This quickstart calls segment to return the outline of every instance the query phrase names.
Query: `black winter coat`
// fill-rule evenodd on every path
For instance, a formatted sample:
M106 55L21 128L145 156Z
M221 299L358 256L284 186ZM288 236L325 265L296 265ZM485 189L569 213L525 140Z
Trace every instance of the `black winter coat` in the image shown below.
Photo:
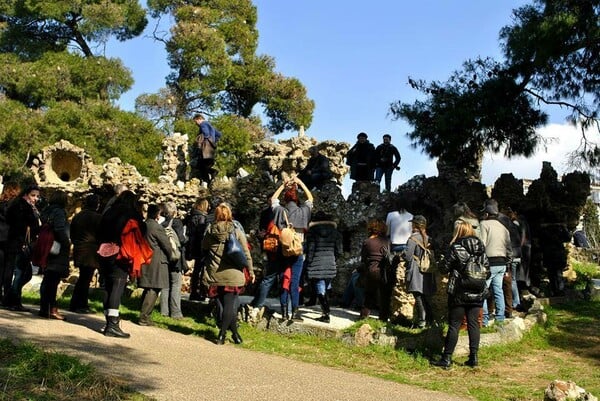
M84 209L73 217L70 229L70 235L73 246L73 259L75 267L82 267L99 268L99 256L97 252L99 245L97 234L99 228L102 215L94 210Z
M185 258L188 260L194 260L202 258L203 254L202 247L202 242L207 226L209 223L209 216L196 209L192 209L191 213L186 220L186 225L188 240L185 249Z
M29 204L24 198L20 197L13 200L8 207L6 213L6 219L9 226L8 245L8 250L14 252L20 251L25 243L27 227L30 229L30 237L31 241L36 239L40 229L39 215L36 209Z
M42 223L48 223L52 228L54 236L54 240L60 243L60 252L56 255L48 254L46 271L51 271L59 274L63 277L67 277L69 273L69 261L70 247L69 230L66 213L66 210L56 205L51 204L41 213L41 219Z
M482 241L478 238L474 236L460 238L450 245L449 254L446 266L448 268L450 277L454 274L457 277L454 294L448 296L450 305L477 305L481 306L487 293L487 288L480 292L473 292L465 289L463 285L468 279L466 278L465 271L469 258L473 256L477 264L487 271L487 277L489 277L490 268L488 259L485 252L485 247Z
M306 257L305 264L307 271L308 279L333 279L336 275L336 258L342 254L342 239L341 234L337 231L335 222L331 221L320 221L316 222L311 222L306 237Z

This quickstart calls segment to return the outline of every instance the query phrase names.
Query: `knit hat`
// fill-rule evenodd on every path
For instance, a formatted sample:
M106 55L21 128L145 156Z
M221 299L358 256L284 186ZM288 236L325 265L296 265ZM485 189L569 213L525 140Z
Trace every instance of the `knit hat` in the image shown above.
M425 226L427 225L427 221L425 217L421 215L416 215L410 220L409 221L414 223L418 225L421 225Z
M484 206L482 211L491 215L498 215L499 213L498 204L496 200L494 199L489 199L484 202Z

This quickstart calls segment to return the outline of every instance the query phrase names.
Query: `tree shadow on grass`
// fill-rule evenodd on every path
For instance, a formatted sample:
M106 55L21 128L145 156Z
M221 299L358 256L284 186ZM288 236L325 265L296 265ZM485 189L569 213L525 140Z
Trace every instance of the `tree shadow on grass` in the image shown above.
M552 306L551 314L556 315L560 315L560 319L552 319L558 323L548 329L548 340L551 345L565 350L579 356L587 359L591 359L593 363L600 365L600 301L579 301L555 305Z

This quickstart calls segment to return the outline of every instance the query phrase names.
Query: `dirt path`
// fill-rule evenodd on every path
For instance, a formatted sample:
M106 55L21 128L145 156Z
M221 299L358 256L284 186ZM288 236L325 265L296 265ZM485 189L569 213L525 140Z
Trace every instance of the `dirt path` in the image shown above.
M291 360L278 356L263 354L242 349L230 343L222 346L218 346L202 338L186 335L152 327L141 327L127 321L122 322L123 329L132 334L131 339L125 340L105 337L98 332L104 325L104 319L98 315L78 315L66 313L68 322L41 319L33 314L0 310L0 336L36 343L47 349L64 352L91 363L104 373L124 378L131 387L160 401L201 400L279 400L283 398L294 400L348 400L461 401L466 399L331 368Z

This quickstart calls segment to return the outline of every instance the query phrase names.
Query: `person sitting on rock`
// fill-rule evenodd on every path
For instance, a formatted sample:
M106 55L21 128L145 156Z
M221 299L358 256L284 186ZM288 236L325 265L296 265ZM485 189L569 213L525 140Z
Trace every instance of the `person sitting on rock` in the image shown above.
M321 189L324 183L332 178L332 174L330 166L330 162L328 158L320 153L317 146L311 146L309 149L310 157L306 166L298 175L299 179L304 182L307 187L312 189L314 188Z

